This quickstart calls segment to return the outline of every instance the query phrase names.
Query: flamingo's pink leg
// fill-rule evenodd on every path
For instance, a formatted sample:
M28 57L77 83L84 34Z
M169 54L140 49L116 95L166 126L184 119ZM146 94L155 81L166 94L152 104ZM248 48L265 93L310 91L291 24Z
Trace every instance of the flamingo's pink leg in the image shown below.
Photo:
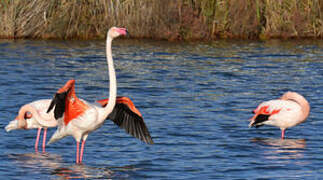
M79 162L79 142L77 140L77 145L76 158L76 164L80 163Z
M44 153L45 151L46 144L44 143L46 143L47 129L48 128L44 128L43 137L42 150Z
M82 163L83 155L84 150L85 140L83 140L81 147L80 159L80 163Z
M284 129L282 130L281 131L281 139L284 139L285 129Z
M37 152L38 151L38 147L39 139L41 131L41 128L38 128L37 136L35 144L35 151Z

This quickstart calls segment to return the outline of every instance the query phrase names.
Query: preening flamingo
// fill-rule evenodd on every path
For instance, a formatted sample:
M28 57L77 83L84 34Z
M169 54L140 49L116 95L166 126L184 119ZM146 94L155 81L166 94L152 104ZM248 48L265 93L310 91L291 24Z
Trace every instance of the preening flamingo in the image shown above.
M91 104L81 99L77 98L74 87L75 83L75 80L70 80L56 93L48 110L49 111L55 107L54 112L55 118L58 119L58 128L51 138L48 144L52 143L66 136L72 136L75 138L77 146L76 151L76 163L82 163L84 147L88 134L102 126L106 118L108 117L119 126L127 131L127 132L149 144L154 144L148 130L138 110L134 106L130 99L120 97L117 103L117 88L115 71L113 63L111 48L112 40L121 35L126 35L127 31L123 28L111 27L107 34L106 47L106 52L110 83L110 87L109 100L105 100L99 101L101 105ZM79 144L82 139L81 150L79 152Z
M15 120L10 121L8 125L5 128L7 132L18 129L33 129L38 128L37 136L35 144L35 151L38 151L38 145L41 131L42 127L44 129L43 136L42 150L45 151L46 144L45 144L47 133L47 128L50 127L55 127L57 126L57 122L55 118L54 119L54 115L53 111L46 113L51 101L51 99L44 99L40 100L34 101L21 107L19 111L18 115L15 119Z
M260 104L253 112L255 114L250 120L249 127L259 127L263 125L270 125L278 127L281 129L281 138L284 139L285 131L286 129L297 125L305 121L309 114L310 110L310 106L307 100L301 95L295 92L286 92L280 99L274 100L266 101Z

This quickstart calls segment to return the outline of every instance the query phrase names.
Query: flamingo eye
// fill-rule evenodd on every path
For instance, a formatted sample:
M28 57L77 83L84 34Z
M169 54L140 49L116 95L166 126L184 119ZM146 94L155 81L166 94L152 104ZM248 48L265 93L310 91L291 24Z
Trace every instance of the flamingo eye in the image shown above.
M32 113L30 112L26 112L24 118L26 119L30 119L32 117Z

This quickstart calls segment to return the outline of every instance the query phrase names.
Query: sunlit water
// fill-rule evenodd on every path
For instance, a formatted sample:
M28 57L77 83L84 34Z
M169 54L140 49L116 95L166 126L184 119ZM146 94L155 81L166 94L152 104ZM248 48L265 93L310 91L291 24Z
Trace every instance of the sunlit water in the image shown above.
M34 153L34 143L37 130L19 130L6 133L3 126L16 117L19 107L34 100L50 98L69 79L76 78L76 92L78 96L91 102L108 97L108 75L105 57L105 41L0 41L0 118L0 179L59 179L63 178L114 179L244 179L323 179L323 99L323 41L219 41L212 43L173 43L158 41L126 40L118 39L112 44L118 83L118 95L130 97L141 112L155 142L155 145L147 145L125 133L110 121L106 121L103 127L90 134L85 148L84 165L75 165L75 140L70 136L47 147L46 153ZM266 126L256 129L248 127L248 119L252 116L251 112L261 101L277 98L288 90L296 91L304 95L311 104L311 114L306 122L287 131L287 140L281 140L279 128ZM52 134L55 129L50 129L48 135Z

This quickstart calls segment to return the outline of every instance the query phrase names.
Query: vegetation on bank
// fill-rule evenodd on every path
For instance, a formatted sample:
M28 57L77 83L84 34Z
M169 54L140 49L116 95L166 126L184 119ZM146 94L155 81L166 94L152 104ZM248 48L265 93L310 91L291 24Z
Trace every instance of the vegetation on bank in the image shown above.
M27 0L0 0L0 38L26 38L55 39L99 39L105 37L107 29L112 26L118 26L127 27L133 38L150 38L174 40L207 40L221 38L267 39L272 38L323 38L323 0Z

